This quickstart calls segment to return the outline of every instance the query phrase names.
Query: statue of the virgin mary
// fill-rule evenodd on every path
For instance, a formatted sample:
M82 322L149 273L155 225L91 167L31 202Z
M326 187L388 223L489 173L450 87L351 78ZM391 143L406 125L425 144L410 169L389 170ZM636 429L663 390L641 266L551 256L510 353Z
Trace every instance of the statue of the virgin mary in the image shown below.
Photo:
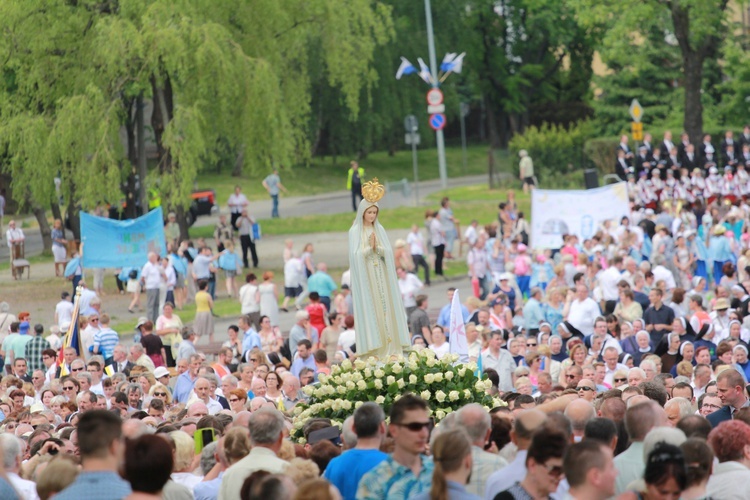
M373 356L384 362L388 361L390 357L402 354L404 348L410 346L410 341L405 310L397 280L394 257L386 232L378 219L379 208L377 203L386 192L376 178L362 186L363 198L359 206L356 218L349 232L349 255L351 274L351 285L355 324L354 328L357 354L364 358Z

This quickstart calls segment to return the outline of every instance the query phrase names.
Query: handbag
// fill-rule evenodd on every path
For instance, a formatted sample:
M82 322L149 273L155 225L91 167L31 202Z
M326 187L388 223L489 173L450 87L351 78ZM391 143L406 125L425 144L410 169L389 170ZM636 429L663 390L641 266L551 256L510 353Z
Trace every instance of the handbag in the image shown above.
M254 241L256 240L260 240L262 237L261 227L259 223L258 224L257 222L252 224L252 236Z

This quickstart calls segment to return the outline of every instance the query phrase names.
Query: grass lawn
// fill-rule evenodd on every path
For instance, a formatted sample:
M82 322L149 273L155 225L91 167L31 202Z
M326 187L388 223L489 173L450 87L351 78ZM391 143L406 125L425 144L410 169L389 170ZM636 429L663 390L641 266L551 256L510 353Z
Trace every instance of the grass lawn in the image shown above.
M338 156L334 165L332 157L313 158L309 166L296 166L280 172L282 184L289 190L288 196L307 196L345 189L350 158ZM240 177L232 177L229 168L220 173L206 172L199 174L197 181L198 188L211 188L216 190L219 203L224 205L237 183L243 187L243 191L250 200L266 200L268 196L261 183L266 173L245 174ZM365 169L366 178L378 177L381 183L404 179L413 180L413 171L411 150L401 150L391 156L386 152L374 152L359 162L361 167ZM467 146L467 168L463 168L461 147L446 147L446 163L449 177L482 174L487 171L488 145ZM418 149L419 175L420 180L439 179L437 153L435 148ZM496 155L499 171L510 171L510 166L507 151L498 151Z
M27 258L27 259L31 265L43 263L48 263L54 267L52 255L38 255ZM5 271L10 269L10 261L4 261L0 263L0 271ZM26 279L26 272L24 272L24 279Z
M486 224L496 219L498 202L506 199L507 189L488 189L485 184L454 188L434 193L427 198L437 209L440 199L444 196L451 198L454 214L464 228L473 219L477 219L480 224ZM263 234L270 235L305 234L348 231L352 223L352 214L348 212L331 215L313 215L270 220L263 223ZM382 210L379 217L382 224L388 229L409 229L413 223L423 221L426 207L398 207L400 208ZM520 211L524 211L528 220L530 215L530 197L519 191L516 195ZM212 237L213 227L191 228L191 237Z

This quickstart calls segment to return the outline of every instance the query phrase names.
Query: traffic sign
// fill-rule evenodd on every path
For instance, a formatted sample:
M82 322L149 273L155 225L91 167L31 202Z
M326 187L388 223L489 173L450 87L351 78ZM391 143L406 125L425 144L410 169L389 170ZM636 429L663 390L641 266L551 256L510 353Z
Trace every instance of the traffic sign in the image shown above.
M632 118L634 122L640 123L643 116L643 108L639 103L637 99L633 99L629 109L629 113Z
M409 115L405 117L404 124L406 132L410 133L418 131L418 121L416 115Z
M427 101L428 105L438 105L443 103L444 97L442 91L438 88L433 88L428 91L427 96Z
M429 120L430 127L434 130L441 130L445 127L446 121L446 116L442 113L438 113L430 115Z
M633 135L633 140L638 141L642 140L643 138L643 123L637 122L633 122L631 127L632 137Z
M445 111L445 106L444 104L440 104L438 105L429 105L427 108L427 113L430 114L444 113Z
M420 145L421 141L420 134L418 133L406 133L405 136L405 143L408 145Z

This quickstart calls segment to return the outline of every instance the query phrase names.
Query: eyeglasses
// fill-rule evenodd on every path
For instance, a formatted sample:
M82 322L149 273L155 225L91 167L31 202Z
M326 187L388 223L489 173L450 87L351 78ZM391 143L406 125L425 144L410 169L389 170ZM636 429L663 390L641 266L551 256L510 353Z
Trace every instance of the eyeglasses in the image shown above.
M424 429L430 429L432 425L433 425L431 421L426 422L413 422L401 424L402 423L393 424L402 427L403 427L413 432L418 432Z
M577 391L584 391L586 392L592 391L596 390L587 386L582 386L577 388Z
M614 382L627 382L627 379L625 378L614 378Z
M240 400L237 398L232 398L234 399L229 399L229 402L237 402Z
M721 406L716 405L712 404L708 404L704 403L702 406L702 408L707 408L716 410L721 409Z
M154 391L153 396L160 397L166 397L167 395L166 393L162 392L155 392Z
M97 318L93 318L88 320L90 321L88 322L97 322L100 320Z
M526 346L529 347L535 346L534 347L538 345L537 343L526 343Z
M75 387L73 386L63 386L63 390L75 390Z
M559 477L563 475L564 471L562 466L551 466L544 464L543 466L550 475L555 477Z
M73 372L77 372L85 370L82 368L74 369L76 368L71 368L72 373Z
M256 364L259 360L256 358L250 358L250 362L255 362Z
M566 377L568 379L575 379L576 377L576 375L572 374L567 374Z

